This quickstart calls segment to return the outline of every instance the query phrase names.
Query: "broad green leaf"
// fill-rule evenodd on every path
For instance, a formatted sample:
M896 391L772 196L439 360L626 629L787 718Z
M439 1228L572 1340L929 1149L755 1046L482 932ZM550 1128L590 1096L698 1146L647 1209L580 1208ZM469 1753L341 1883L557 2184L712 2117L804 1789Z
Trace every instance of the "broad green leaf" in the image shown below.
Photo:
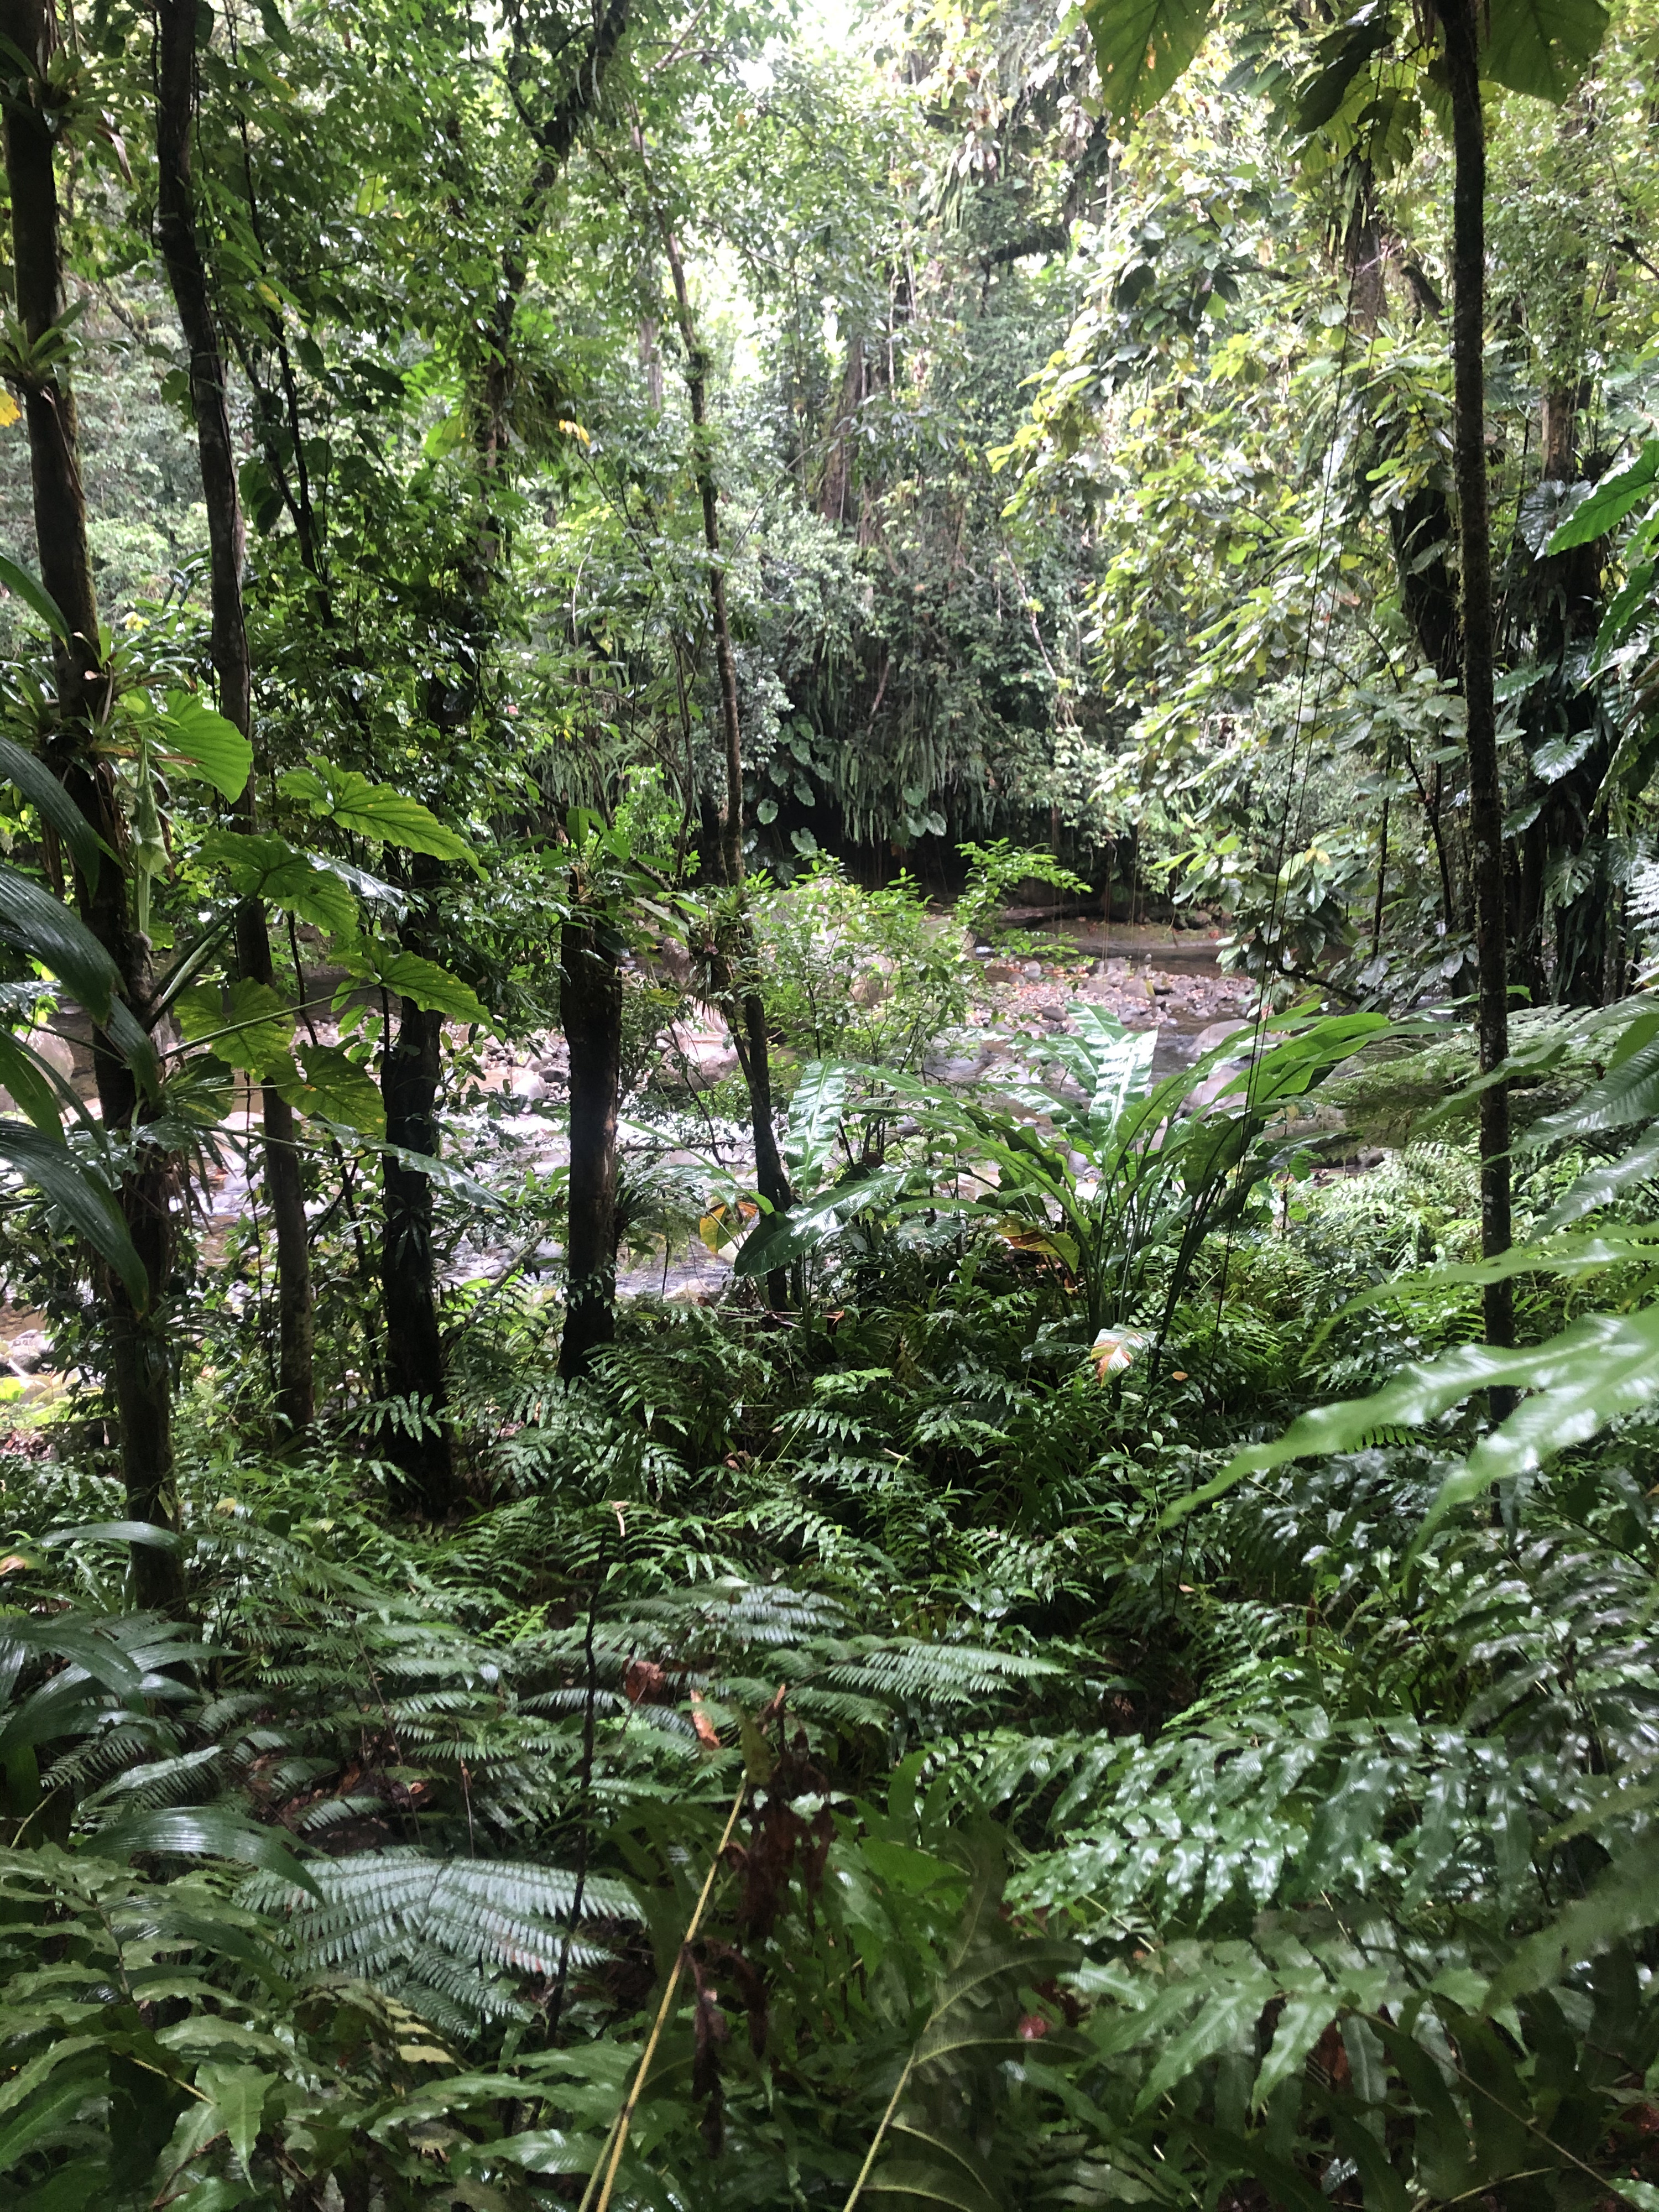
M1468 2129L1443 2078L1439 2067L1429 2051L1396 2025L1383 2022L1379 2030L1395 2069L1402 2076L1410 2099L1417 2109L1413 2145L1419 2185L1436 2202L1464 2198L1481 2178L1475 2172Z
M1264 1966L1256 1972L1218 1987L1203 2000L1192 2022L1164 2044L1137 2100L1137 2110L1146 2111L1199 2067L1224 2051L1249 2047L1253 2052L1255 2027L1267 2002L1278 1993L1278 1977Z
M297 1054L299 1066L289 1075L276 1074L273 1078L276 1089L296 1112L345 1126L373 1139L385 1136L384 1103L379 1088L368 1071L340 1048L318 1044L303 1044Z
M757 1276L788 1264L820 1246L860 1212L895 1200L910 1178L910 1170L902 1167L850 1176L785 1212L762 1216L738 1249L734 1269L738 1276Z
M208 2063L197 2069L194 2087L211 2101L208 2124L215 2134L222 2130L227 2134L237 2161L251 2179L252 2162L261 2127L266 2099L278 2079L252 2065Z
M408 998L424 1011L438 1012L448 1018L467 1023L488 1024L488 1012L467 985L443 967L411 952L393 950L372 938L364 938L339 948L343 962L354 974L380 984L391 995Z
M1206 0L1094 0L1085 7L1085 19L1094 41L1106 106L1115 120L1132 121L1148 111L1180 77L1197 54L1210 26L1211 10Z
M242 977L233 984L228 995L211 986L197 987L179 994L174 1006L180 1030L187 1042L209 1045L216 1058L228 1066L258 1075L287 1061L295 1029L295 1015L286 999L271 986Z
M390 992L411 1000L424 1011L438 1012L448 1018L470 1024L488 1024L489 1013L469 987L445 968L410 952L400 952L380 969L380 981Z
M1390 2161L1385 2147L1358 2118L1338 2111L1330 2118L1338 2144L1354 2161L1359 2172L1366 2212L1407 2212L1411 2199L1404 2179Z
M1344 103L1353 82L1378 53L1392 43L1395 28L1386 9L1362 9L1359 21L1334 31L1320 46L1320 72L1301 95L1297 110L1297 128L1310 135L1329 123Z
M872 2174L863 2193L878 2204L882 2198L895 2196L948 2209L948 2212L1001 2212L998 2199L969 2172L959 2165L948 2167L936 2159L904 2157L884 2160Z
M1571 1186L1564 1196L1538 1224L1534 1234L1541 1235L1559 1229L1611 1202L1626 1188L1659 1175L1659 1127L1656 1127L1619 1160L1583 1172Z
M1273 2212L1286 2212L1292 2206L1299 2212L1328 2212L1329 2199L1291 2160L1277 2156L1267 2148L1262 2134L1246 2136L1227 2130L1188 2122L1185 2130L1205 2151L1213 2171L1221 2173L1247 2173L1263 2185Z
M68 1105L78 1109L79 1103L58 1073L20 1039L5 1030L0 1030L0 1082L31 1122L49 1137L62 1137L62 1116Z
M240 896L255 898L331 933L351 933L358 926L358 906L350 889L333 866L294 848L286 839L270 833L242 833L214 827L204 834L199 856L206 865L222 871Z
M0 1159L26 1182L38 1188L62 1218L114 1269L140 1313L148 1309L150 1291L143 1267L111 1191L65 1146L61 1133L52 1136L26 1123L0 1118Z
M1545 550L1550 556L1589 544L1607 534L1659 483L1659 439L1650 439L1632 461L1603 477L1589 495L1553 534Z
M230 1859L264 1869L322 1899L317 1884L280 1832L257 1824L235 1813L216 1807L148 1811L132 1814L99 1832L84 1848L102 1857L123 1859L139 1853Z
M49 890L11 868L0 866L0 939L58 977L99 1024L107 1024L119 978L112 959L77 916Z
M1490 0L1487 39L1482 59L1482 76L1513 91L1561 104L1581 81L1601 46L1609 17L1600 0Z
M791 1105L784 1148L793 1180L814 1179L833 1152L840 1133L850 1070L842 1063L812 1060L803 1068Z
M0 777L10 781L61 837L91 886L97 884L103 847L94 830L46 763L8 738L0 735Z
M85 2035L58 2039L51 2046L27 2060L0 2086L0 2114L9 2112L19 2106L31 2101L42 2083L54 2072L86 2052L102 2049L99 2038Z
M52 2083L43 2094L31 2098L16 2117L0 2129L0 2173L12 2171L29 2152L73 2137L76 2117L83 2106L106 2092L106 2075L101 2067L95 2073L89 2070Z
M57 638L68 643L71 635L68 621L52 597L28 572L5 556L0 555L0 585L24 603Z
M236 799L245 788L252 769L252 746L230 720L188 692L176 691L169 693L160 749L166 758L183 765L186 771L211 784L226 799Z
M464 860L477 866L469 843L445 826L421 802L402 795L389 785L374 785L358 771L340 769L314 756L307 769L287 771L277 781L280 793L307 805L315 817L331 819L342 829L370 840L441 859Z

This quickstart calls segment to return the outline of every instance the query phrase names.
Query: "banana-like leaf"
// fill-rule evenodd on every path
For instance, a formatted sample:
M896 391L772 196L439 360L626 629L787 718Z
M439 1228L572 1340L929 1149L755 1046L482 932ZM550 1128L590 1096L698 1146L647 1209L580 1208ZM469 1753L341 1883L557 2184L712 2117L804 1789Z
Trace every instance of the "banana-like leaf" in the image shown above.
M1619 1160L1583 1172L1557 1204L1538 1224L1534 1234L1540 1236L1560 1229L1611 1202L1626 1188L1659 1175L1659 1127L1656 1127Z
M78 917L48 890L11 868L0 866L0 939L58 975L99 1024L106 1026L120 979L112 960Z
M3 556L0 556L0 583L33 612L55 637L67 643L72 635L67 620L53 598L27 570Z
M64 1146L61 1133L52 1137L26 1122L0 1118L0 1158L27 1182L38 1188L75 1231L116 1271L138 1312L145 1311L149 1303L149 1287L144 1268L109 1188Z
M1491 1260L1468 1263L1449 1263L1401 1275L1375 1285L1347 1302L1317 1333L1315 1343L1322 1342L1332 1328L1355 1312L1442 1288L1473 1288L1529 1273L1553 1273L1570 1278L1634 1261L1659 1261L1659 1226L1613 1227L1601 1234L1541 1237L1514 1246Z
M0 735L0 777L10 781L62 838L91 886L96 884L104 846L94 830L50 768L35 755Z
M833 1153L842 1124L850 1071L847 1063L813 1060L804 1066L792 1103L783 1149L795 1182L814 1180Z
M1553 556L1593 542L1610 531L1659 484L1659 439L1646 440L1635 459L1602 477L1589 495L1553 534L1545 550Z
M1239 1451L1215 1479L1167 1510L1159 1526L1169 1528L1228 1491L1246 1476L1300 1457L1323 1457L1360 1449L1381 1431L1421 1426L1481 1391L1500 1386L1530 1393L1501 1425L1482 1439L1437 1492L1413 1547L1415 1554L1449 1511L1473 1500L1498 1481L1530 1472L1565 1449L1585 1442L1614 1419L1645 1410L1659 1398L1659 1305L1630 1315L1590 1315L1540 1346L1506 1350L1478 1344L1460 1346L1428 1363L1410 1364L1382 1389L1361 1399L1318 1408L1304 1415L1279 1439Z
M149 1811L134 1814L100 1831L86 1847L102 1857L123 1859L139 1853L228 1859L252 1865L301 1889L321 1902L322 1893L310 1873L279 1833L220 1807Z
M0 1082L32 1123L46 1135L62 1140L62 1116L66 1106L85 1120L79 1099L58 1073L34 1051L10 1032L0 1029Z
M849 1177L786 1211L762 1217L739 1249L733 1270L740 1277L757 1276L786 1266L818 1248L860 1212L894 1202L911 1176L912 1170L899 1167Z
M156 1524L131 1520L86 1523L54 1530L38 1540L43 1548L64 1546L75 1541L112 1540L125 1545L141 1544L157 1549L182 1552L185 1540L178 1532Z
M1582 1094L1572 1105L1534 1124L1519 1142L1528 1150L1559 1140L1608 1131L1659 1116L1659 1035L1652 1035L1611 1065L1607 1074Z
M1627 1936L1653 1927L1656 1895L1659 1895L1659 1838L1650 1835L1602 1868L1585 1894L1572 1900L1553 1921L1521 1942L1486 1991L1482 2009L1491 2013L1559 1979L1565 1971Z

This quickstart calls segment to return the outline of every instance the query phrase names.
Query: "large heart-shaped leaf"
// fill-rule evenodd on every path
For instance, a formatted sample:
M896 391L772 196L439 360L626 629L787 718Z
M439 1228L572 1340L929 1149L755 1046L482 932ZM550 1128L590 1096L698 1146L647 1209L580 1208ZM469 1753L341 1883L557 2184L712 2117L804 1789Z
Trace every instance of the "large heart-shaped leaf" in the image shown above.
M1177 80L1197 54L1210 25L1211 10L1206 0L1097 0L1085 9L1085 18L1094 41L1106 104L1114 118L1128 122L1146 112Z
M1482 63L1482 75L1511 90L1560 105L1580 82L1601 46L1609 17L1600 0L1491 0L1488 37Z
M246 787L252 766L252 745L230 720L186 692L169 693L161 747L164 756L213 786L228 799L236 799Z

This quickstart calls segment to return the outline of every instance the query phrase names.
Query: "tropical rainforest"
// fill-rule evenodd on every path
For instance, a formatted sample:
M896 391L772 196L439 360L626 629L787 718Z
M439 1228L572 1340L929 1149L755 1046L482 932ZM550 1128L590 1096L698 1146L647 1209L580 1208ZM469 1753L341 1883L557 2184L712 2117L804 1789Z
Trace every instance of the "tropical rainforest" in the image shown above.
M800 2212L1659 2210L1659 11L1640 0L0 0L0 2203L45 2212Z

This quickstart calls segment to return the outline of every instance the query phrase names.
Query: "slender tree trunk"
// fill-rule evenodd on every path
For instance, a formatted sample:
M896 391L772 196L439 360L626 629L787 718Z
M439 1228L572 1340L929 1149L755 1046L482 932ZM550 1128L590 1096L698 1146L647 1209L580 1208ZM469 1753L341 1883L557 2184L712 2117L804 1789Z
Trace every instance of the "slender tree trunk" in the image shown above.
M451 1511L459 1501L448 1426L443 1352L436 1307L431 1180L388 1154L383 1160L384 1218L381 1268L388 1396L412 1401L420 1416L406 1425L388 1420L381 1432L379 1448L402 1474L404 1505L437 1519ZM380 1069L387 1142L413 1154L435 1158L439 1150L435 1104L441 1071L441 1018L403 998L397 1001L397 1029L385 1041Z
M209 531L213 659L221 711L246 737L252 736L252 672L242 591L245 540L226 394L225 370L196 222L191 183L191 134L195 112L198 0L160 0L157 88L158 236L190 358L190 379ZM314 1329L308 1235L293 1109L271 1085L262 1090L265 1182L278 1255L278 1411L295 1437L309 1427L314 1412ZM238 963L244 978L270 985L275 972L265 915L258 902L248 901L236 917ZM254 785L252 776L236 811L244 828L254 830Z
M109 851L94 882L76 870L75 898L82 916L114 961L126 1000L141 1022L147 1018L149 990L149 945L134 927L128 893L125 827L111 766L91 751L92 723L106 702L108 681L101 666L73 393L64 379L50 371L23 386L41 579L76 635L74 646L55 645L59 729L48 747L52 765ZM171 1373L163 1308L173 1267L176 1162L152 1147L122 1182L118 1201L150 1286L145 1311L138 1313L119 1279L102 1270L102 1297L129 1515L167 1528L178 1526L171 1426ZM26 100L4 108L4 154L11 205L16 316L33 345L62 318L64 300L52 135L44 112ZM133 1072L102 1030L94 1030L94 1073L105 1127L113 1133L131 1127L140 1111ZM57 41L51 0L0 0L0 33L44 76ZM135 1594L144 1606L177 1607L183 1596L182 1571L174 1555L151 1546L133 1547Z
M568 1049L570 1098L567 1309L560 1353L559 1373L568 1380L587 1373L594 1349L611 1340L614 1332L617 1232L617 1136L620 1086L622 991L619 968L601 915L577 906L562 927L561 950L561 1021Z
M1469 824L1478 951L1478 1020L1480 1068L1489 1074L1508 1057L1507 978L1502 801L1494 699L1490 531L1484 404L1484 344L1486 141L1479 75L1479 0L1449 0L1443 14L1454 140L1453 335L1455 401L1454 470L1458 500L1463 667L1469 786ZM1493 1258L1511 1243L1510 1103L1507 1084L1485 1090L1479 1101L1482 1253ZM1485 1317L1487 1341L1501 1346L1514 1343L1513 1287L1505 1281L1485 1288ZM1494 1414L1508 1411L1510 1393L1492 1393Z
M718 516L717 493L707 420L707 356L699 341L678 244L671 226L659 210L657 221L672 275L686 363L685 373L693 430L694 470L702 503L707 571L721 708L726 791L720 848L725 881L740 901L743 889L743 780L739 706ZM752 933L743 916L736 941L723 957L732 986L727 1016L749 1093L758 1192L775 1211L786 1211L793 1199L777 1142L769 1073L769 1044L764 1006L757 975ZM787 1303L787 1284L781 1270L768 1275L768 1301L776 1309Z

